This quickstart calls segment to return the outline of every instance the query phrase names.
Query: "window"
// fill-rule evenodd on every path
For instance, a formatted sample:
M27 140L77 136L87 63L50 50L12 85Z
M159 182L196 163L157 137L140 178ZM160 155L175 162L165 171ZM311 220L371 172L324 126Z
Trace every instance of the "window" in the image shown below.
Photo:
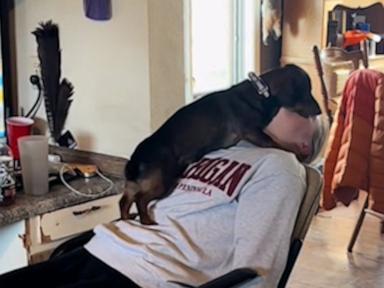
M185 43L189 50L186 56L190 58L189 63L190 83L189 87L192 100L210 92L228 88L230 86L246 78L249 71L255 71L256 48L257 14L258 0L190 0L188 4L188 9L186 19L189 20L189 31L185 31L189 37L189 43Z

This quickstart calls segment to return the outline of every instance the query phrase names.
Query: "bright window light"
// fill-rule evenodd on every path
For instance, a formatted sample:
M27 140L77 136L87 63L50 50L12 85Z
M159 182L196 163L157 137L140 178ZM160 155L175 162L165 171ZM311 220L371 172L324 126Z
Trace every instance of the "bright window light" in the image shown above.
M210 92L228 88L230 86L244 79L249 71L255 71L256 26L257 26L256 16L255 0L191 0L189 5L190 9L190 43L191 82L193 98L197 98Z

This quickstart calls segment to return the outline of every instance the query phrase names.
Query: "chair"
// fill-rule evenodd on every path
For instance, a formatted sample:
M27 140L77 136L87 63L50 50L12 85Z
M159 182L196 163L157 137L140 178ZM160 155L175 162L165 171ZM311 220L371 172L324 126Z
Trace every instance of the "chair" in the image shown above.
M323 52L324 62L327 63L332 62L336 62L351 61L353 66L353 70L356 70L360 68L360 61L362 61L364 68L368 68L368 52L367 43L365 40L363 43L363 50L345 51L347 50L337 47L328 47L324 49L323 48Z
M360 61L365 69L369 66L368 59L368 45L367 41L362 41L360 50L348 51L338 47L328 47L321 50L316 46L313 47L313 51L315 60L316 68L318 72L323 96L323 107L329 118L331 113L334 114L338 105L338 99L340 99L344 88L344 85L351 72L358 70L361 66Z
M303 241L308 230L313 217L316 213L318 209L320 200L320 194L323 184L322 177L317 170L306 165L306 169L307 189L302 201L296 220L292 235L292 240L285 269L277 287L281 288L285 287L289 277L302 246ZM252 270L247 268L241 268L230 272L205 284L198 287L201 288L221 288L232 287L258 277L258 274ZM64 254L87 243L91 238L94 235L92 231L88 231L59 245L53 252L50 257L51 259Z
M351 72L360 68L360 60L362 63L364 68L367 69L369 65L367 41L363 41L362 44L362 49L354 51L348 52L343 49L336 47L329 47L322 50L322 56L321 58L319 49L316 45L313 48L314 57L317 71L319 75L323 99L323 105L328 116L331 120L331 124L333 119L333 114L337 107L338 103L332 98L340 95L342 91L346 80ZM351 253L358 236L366 214L370 214L377 217L381 220L381 233L384 234L384 216L369 209L369 193L368 193L365 200L352 234L351 238L348 245L347 251ZM345 79L339 79L337 69L348 72ZM340 83L336 83L338 79Z

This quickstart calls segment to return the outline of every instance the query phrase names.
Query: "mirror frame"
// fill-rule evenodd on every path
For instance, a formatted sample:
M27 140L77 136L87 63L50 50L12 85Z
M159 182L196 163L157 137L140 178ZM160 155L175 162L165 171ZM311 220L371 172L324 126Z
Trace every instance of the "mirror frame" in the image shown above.
M1 48L3 77L4 111L4 118L6 118L17 114L18 109L17 84L16 52L15 37L14 0L1 0L0 4Z

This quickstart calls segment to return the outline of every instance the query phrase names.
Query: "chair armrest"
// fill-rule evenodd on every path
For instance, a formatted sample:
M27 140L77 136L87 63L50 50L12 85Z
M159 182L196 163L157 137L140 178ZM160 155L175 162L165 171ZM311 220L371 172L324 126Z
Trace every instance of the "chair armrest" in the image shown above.
M239 268L227 273L200 286L197 287L200 288L221 288L232 287L236 285L250 280L260 276L256 273L256 272L248 268Z

